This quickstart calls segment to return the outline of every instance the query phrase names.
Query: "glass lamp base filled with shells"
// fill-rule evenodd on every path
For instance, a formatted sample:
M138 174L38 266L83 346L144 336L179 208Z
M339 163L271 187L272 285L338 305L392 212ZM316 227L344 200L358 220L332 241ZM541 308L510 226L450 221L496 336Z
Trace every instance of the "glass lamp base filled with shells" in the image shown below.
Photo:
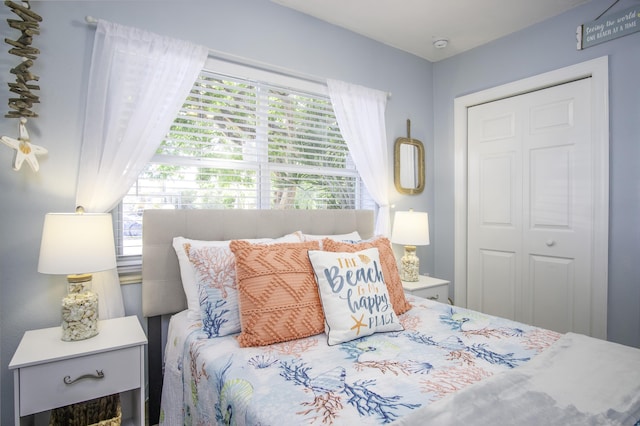
M408 282L417 282L419 279L419 259L416 255L416 246L405 246L404 256L401 259L401 280Z
M98 296L91 291L91 274L85 274L81 275L71 275L67 277L68 281L68 295L62 299L62 341L74 341L88 339L98 334Z

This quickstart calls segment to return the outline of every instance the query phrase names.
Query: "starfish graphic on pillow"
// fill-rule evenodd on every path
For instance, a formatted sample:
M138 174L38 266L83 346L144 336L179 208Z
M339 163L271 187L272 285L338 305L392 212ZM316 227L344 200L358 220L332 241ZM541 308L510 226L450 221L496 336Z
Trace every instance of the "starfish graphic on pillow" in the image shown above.
M356 335L358 335L360 334L360 328L362 327L367 328L367 324L366 326L363 321L364 315L365 314L362 314L359 320L352 315L351 314L351 318L355 321L355 325L351 327L351 330L356 330L357 328Z
M21 117L19 127L19 135L18 139L7 136L0 137L0 141L1 141L8 146L16 150L13 168L16 171L20 169L25 159L35 173L39 170L39 166L36 155L42 155L47 154L48 150L43 147L31 143L29 137L26 127L27 118Z

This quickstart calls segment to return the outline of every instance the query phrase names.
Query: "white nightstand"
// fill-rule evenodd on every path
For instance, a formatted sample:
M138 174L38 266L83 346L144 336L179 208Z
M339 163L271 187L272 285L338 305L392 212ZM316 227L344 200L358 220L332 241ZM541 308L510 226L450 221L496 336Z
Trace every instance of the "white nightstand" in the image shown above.
M99 321L99 335L85 340L66 342L61 340L61 327L57 327L28 331L24 335L9 365L9 369L14 370L14 390L15 424L20 426L22 417L27 416L63 406L117 393L130 391L133 400L131 413L122 412L123 424L144 425L144 390L145 386L144 371L144 346L148 341L136 316Z
M448 296L448 291L449 281L428 276L420 275L417 282L410 282L402 281L403 288L407 293L424 298L438 301L444 303L450 303Z

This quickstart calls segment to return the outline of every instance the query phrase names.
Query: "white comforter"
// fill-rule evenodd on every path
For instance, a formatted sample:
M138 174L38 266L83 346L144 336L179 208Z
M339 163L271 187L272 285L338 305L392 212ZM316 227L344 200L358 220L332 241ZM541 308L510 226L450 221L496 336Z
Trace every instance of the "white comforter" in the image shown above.
M633 348L580 335L569 333L531 361L515 369L501 373L433 403L416 410L394 423L398 425L545 425L640 425L640 349Z

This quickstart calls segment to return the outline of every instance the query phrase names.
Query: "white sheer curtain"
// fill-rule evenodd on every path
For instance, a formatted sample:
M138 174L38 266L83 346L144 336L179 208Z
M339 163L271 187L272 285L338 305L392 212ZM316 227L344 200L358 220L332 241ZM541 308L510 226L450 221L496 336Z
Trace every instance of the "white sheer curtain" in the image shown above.
M114 208L129 189L152 156L170 127L206 60L209 51L204 47L161 36L138 29L99 20L97 24L90 71L75 205L84 207L87 212L107 212ZM100 319L124 316L124 306L116 269L94 274L93 287L99 298Z
M379 208L375 229L376 234L390 236L389 178L391 175L388 158L388 144L386 138L385 113L387 98L387 94L384 92L336 80L327 80L329 93L336 117L342 134L348 146L357 169L374 201L378 204Z

